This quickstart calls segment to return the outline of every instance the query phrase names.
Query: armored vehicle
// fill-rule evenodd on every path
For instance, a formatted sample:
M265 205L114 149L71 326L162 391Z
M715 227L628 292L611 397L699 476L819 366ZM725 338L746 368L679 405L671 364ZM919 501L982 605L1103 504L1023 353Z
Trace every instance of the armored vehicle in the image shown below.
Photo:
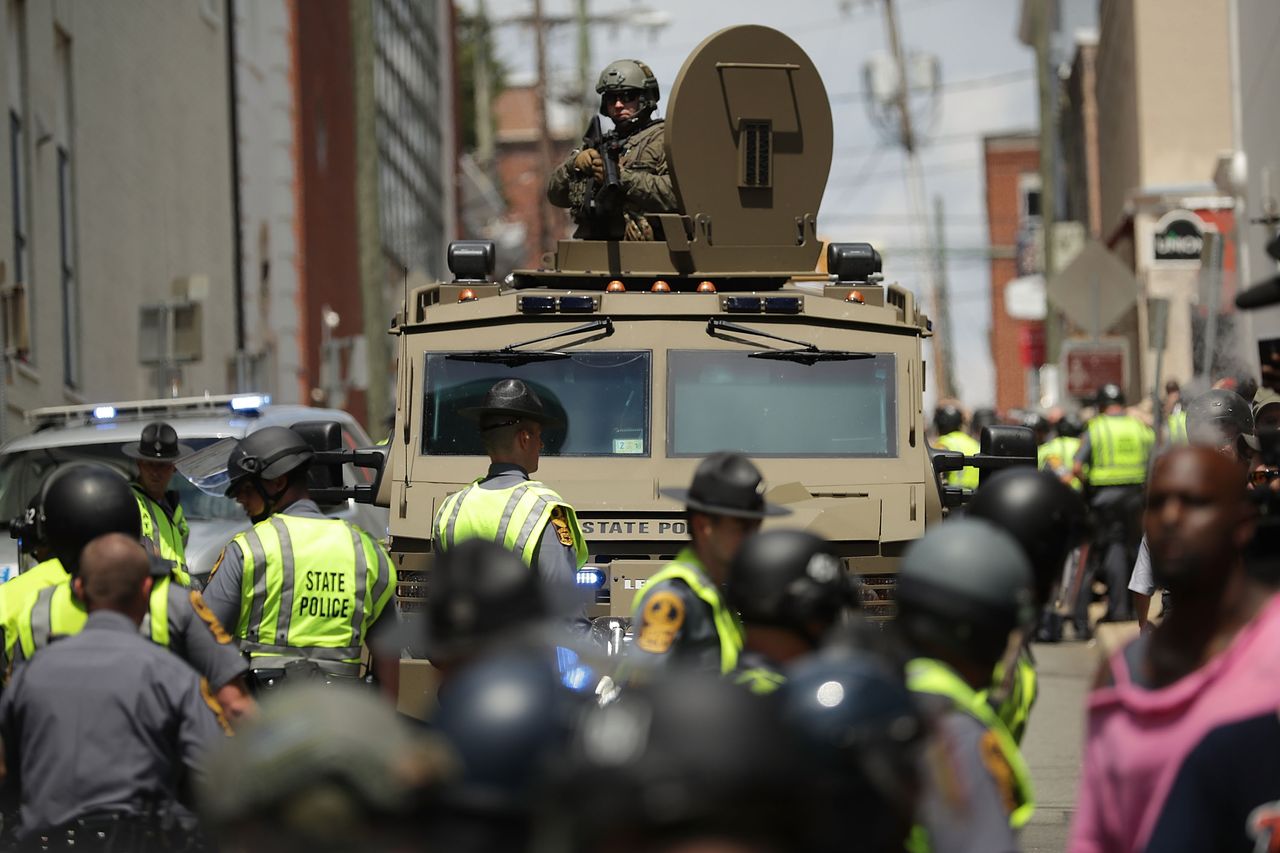
M568 424L544 432L545 449L538 475L576 507L592 555L578 582L596 588L596 615L628 616L635 592L687 539L683 507L658 495L661 488L687 486L700 457L723 448L743 452L757 462L769 484L768 498L793 510L779 524L805 528L836 543L848 566L865 580L871 615L890 616L894 572L904 548L943 516L943 498L925 439L923 342L932 328L909 290L883 280L879 255L867 244L823 244L816 220L834 150L832 116L824 85L810 57L787 36L763 26L735 26L706 38L684 63L667 100L665 148L681 209L647 216L657 237L653 242L561 240L538 269L519 270L495 281L492 245L477 241L454 243L448 255L454 280L414 288L393 327L400 351L396 421L380 495L390 508L391 547L400 565L400 605L412 612L428 592L433 517L445 498L484 473L487 463L475 424L459 415L499 379L519 376Z

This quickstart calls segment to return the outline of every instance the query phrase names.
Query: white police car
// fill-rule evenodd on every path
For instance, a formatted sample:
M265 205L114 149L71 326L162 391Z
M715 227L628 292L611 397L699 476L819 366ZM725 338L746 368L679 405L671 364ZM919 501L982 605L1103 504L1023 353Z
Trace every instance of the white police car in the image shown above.
M28 411L26 419L35 432L10 441L0 449L0 525L24 515L28 502L48 474L61 464L84 461L109 464L131 479L137 470L122 450L125 445L138 442L144 425L161 419L175 428L180 441L198 451L224 439L238 439L261 427L330 420L340 425L342 445L349 450L374 444L356 420L346 411L290 405L272 405L268 396L256 394L150 400L47 408ZM240 507L233 499L200 491L179 472L169 486L177 490L191 531L186 554L191 573L204 580L225 543L251 525ZM370 504L348 500L323 507L328 514L348 519L381 540L387 535L388 511ZM30 557L20 557L17 541L0 538L0 581L30 567ZM375 472L345 464L343 472L344 485L374 484Z

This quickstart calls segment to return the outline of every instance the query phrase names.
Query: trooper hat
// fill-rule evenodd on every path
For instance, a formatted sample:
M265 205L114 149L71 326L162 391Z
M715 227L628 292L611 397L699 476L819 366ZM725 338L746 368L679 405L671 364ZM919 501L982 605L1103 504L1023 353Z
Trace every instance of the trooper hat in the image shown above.
M684 503L690 509L711 514L753 519L790 514L790 509L767 503L764 499L765 484L759 471L751 461L741 454L722 451L710 455L701 462L695 472L690 489L661 489L661 495Z
M180 443L176 432L173 427L164 422L157 421L146 425L143 430L138 444L129 444L124 446L123 451L125 455L137 460L161 462L174 462L194 452L190 446Z
M550 413L535 392L523 380L512 378L498 381L488 391L481 406L462 408L459 413L464 417L478 421L488 415L512 415L537 422L545 426L562 426L564 421Z

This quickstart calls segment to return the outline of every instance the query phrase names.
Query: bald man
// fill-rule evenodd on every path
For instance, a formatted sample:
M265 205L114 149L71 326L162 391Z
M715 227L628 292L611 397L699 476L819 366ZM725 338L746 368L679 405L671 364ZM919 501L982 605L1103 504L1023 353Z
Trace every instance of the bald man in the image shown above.
M1280 706L1280 601L1245 573L1241 556L1255 529L1254 511L1246 493L1246 469L1239 461L1207 447L1183 447L1172 449L1157 459L1151 473L1143 522L1157 583L1172 591L1179 603L1152 633L1141 635L1104 664L1088 704L1089 724L1081 786L1069 850L1075 853L1143 850L1181 760L1212 727Z
M60 845L74 829L82 837L104 832L102 849L154 849L156 824L164 817L194 826L193 814L182 802L183 792L199 770L203 752L230 731L206 682L179 658L138 633L147 610L152 582L148 556L137 540L114 532L94 539L84 549L74 584L89 613L83 631L50 644L15 673L0 702L0 729L7 771L5 798L20 805L19 839L48 834Z

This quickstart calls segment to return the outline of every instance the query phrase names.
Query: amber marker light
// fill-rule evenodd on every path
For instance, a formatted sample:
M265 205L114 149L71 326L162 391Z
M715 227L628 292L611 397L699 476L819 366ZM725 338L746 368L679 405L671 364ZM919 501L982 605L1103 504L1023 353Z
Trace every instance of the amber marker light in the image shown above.
M458 303L474 301L479 298L478 297L474 290L467 288L460 291L458 295Z
M671 287L665 280L656 280L651 287L651 292L662 293L671 292Z
M612 293L625 292L626 290L625 284L620 280L614 280L610 281L607 285L606 292Z
M716 293L717 289L713 282L705 280L698 284L697 289L697 293Z
M864 304L865 302L865 297L859 290L852 290L845 296L845 301L853 303Z

